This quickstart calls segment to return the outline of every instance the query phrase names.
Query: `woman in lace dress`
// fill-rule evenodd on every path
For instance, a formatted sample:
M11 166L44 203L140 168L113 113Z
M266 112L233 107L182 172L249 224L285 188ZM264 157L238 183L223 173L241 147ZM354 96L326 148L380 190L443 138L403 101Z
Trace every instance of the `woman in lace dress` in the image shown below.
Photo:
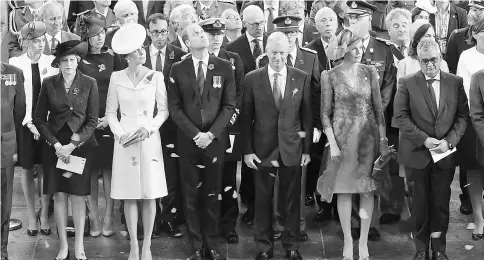
M369 255L367 244L367 240L374 203L373 192L377 190L378 185L371 175L374 161L378 158L379 151L383 155L388 154L388 142L385 131L385 125L379 88L377 71L374 67L361 64L360 61L363 54L363 45L361 39L345 28L338 36L337 40L328 47L328 54L331 60L342 60L341 64L331 70L323 72L321 76L322 96L322 101L321 115L324 131L328 139L330 151L324 172L318 181L318 188L323 200L330 202L334 193L338 195L337 206L344 237L343 259L352 259L353 251L353 242L351 234L351 218L352 194L360 194L361 233L359 243L359 251L360 259L368 259Z

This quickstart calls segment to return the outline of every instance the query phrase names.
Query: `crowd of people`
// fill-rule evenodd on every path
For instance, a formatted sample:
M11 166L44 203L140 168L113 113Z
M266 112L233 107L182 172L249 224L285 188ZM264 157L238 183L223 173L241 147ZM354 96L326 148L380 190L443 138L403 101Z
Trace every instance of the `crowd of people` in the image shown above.
M371 259L367 240L377 241L381 238L376 224L392 224L400 221L405 203L410 208L415 260L445 260L451 186L458 166L460 189L460 213L473 216L475 227L469 239L484 239L483 198L484 173L484 1L424 0L395 1L213 0L118 0L68 1L46 0L1 1L1 211L1 259L7 259L8 233L21 223L11 218L14 168L20 167L21 184L28 211L27 236L52 235L49 218L54 217L60 243L55 260L69 259L68 227L75 227L74 259L89 259L83 243L85 235L111 237L119 228L127 231L130 242L129 260L152 260L151 241L164 232L172 239L188 238L193 251L187 252L188 260L226 259L219 247L220 238L233 245L239 241L236 225L238 218L253 230L258 260L273 259L275 241L281 240L287 260L302 260L298 245L308 240L306 229L306 206L317 206L316 222L338 219L343 233L343 260L353 259L353 240L357 239L359 260ZM99 179L103 180L105 215L99 212ZM120 201L121 228L115 216L115 201ZM40 211L35 211L36 193L40 201ZM239 202L245 205L246 211L241 216Z

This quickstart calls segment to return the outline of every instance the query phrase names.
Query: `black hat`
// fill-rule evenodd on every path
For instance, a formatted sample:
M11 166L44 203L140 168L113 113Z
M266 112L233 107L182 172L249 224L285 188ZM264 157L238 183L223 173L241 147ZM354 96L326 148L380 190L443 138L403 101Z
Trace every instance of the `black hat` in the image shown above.
M63 57L67 56L68 55L75 54L81 57L82 58L87 54L88 50L88 45L86 41L80 42L82 41L76 40L70 40L72 41L68 41L58 44L53 54L54 54L55 57L51 64L52 67L57 68L59 67L59 60Z
M223 32L226 28L225 23L226 25L225 19L217 18L208 18L210 19L206 19L199 22L199 24L205 32L210 33L223 33Z
M470 0L468 6L471 7L476 7L482 9L484 8L484 1L480 0Z
M97 35L106 29L106 22L104 16L95 12L89 12L79 15L76 21L76 26L78 34L80 34L82 40L85 40L89 38Z
M283 32L286 31L295 31L299 30L299 21L301 21L301 18L297 16L292 16L286 15L284 16L280 16L273 19L272 23L276 26L276 30Z
M347 1L347 6L348 4L349 8L347 11L348 14L371 14L378 9L377 8L377 7L369 3L365 0L357 0L355 1Z
M21 38L24 40L32 40L42 36L46 33L46 26L43 22L37 21L33 21L28 23L23 26L20 32Z

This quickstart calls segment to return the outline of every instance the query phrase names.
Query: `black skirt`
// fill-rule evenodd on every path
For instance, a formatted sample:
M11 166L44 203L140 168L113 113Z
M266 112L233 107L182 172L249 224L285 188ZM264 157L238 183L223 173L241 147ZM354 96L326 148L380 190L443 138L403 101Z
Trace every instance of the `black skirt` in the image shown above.
M472 124L471 118L469 116L466 130L457 146L457 150L456 152L459 160L459 164L463 169L470 170L478 170L482 168L477 162L476 154L477 150L477 144L478 142L475 130Z
M98 144L94 152L93 165L92 170L104 169L102 170L108 169L112 169L113 156L114 142L114 136L111 131L109 127L107 127L103 130L96 130L94 133L96 140Z
M79 157L86 158L86 161L83 173L79 174L73 173L70 178L65 178L62 174L66 171L56 168L58 157L56 156L54 147L44 142L42 146L43 156L44 182L43 186L45 194L49 195L58 192L63 192L71 195L84 196L90 195L91 189L91 183L92 157L93 145L89 144L94 142L86 141L84 145L74 150L71 155L74 155ZM57 140L63 145L69 144L73 133L67 124L65 124L56 135Z
M25 169L31 169L34 165L38 164L42 164L42 147L41 143L45 141L40 138L39 140L35 140L32 133L30 131L27 126L21 126L18 131L17 137L18 147L18 160L17 165Z

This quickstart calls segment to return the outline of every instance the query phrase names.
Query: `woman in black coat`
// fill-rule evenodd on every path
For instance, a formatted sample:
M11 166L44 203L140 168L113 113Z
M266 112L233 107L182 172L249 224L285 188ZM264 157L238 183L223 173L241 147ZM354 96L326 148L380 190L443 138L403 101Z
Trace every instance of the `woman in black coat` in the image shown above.
M75 229L75 259L87 259L84 252L83 240L86 211L85 200L86 196L90 195L90 183L92 154L93 148L97 144L93 135L98 122L99 101L97 84L94 78L84 75L77 70L78 62L87 54L87 43L74 40L58 44L52 66L60 68L60 73L44 79L36 108L34 122L42 137L46 142L43 147L44 187L44 194L54 194L55 200L55 213L60 242L60 249L56 259L65 259L69 258L66 227L67 219L67 196L70 195ZM83 170L76 169L80 174L62 170L55 166L61 161L67 163L75 159L71 156L81 157L86 159Z

